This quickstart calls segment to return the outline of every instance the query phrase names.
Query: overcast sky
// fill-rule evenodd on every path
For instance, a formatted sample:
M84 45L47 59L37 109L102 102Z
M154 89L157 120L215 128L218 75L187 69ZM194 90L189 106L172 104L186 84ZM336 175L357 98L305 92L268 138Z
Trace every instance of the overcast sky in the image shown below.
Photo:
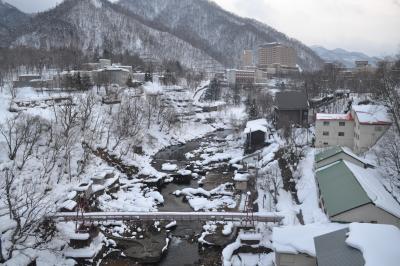
M327 48L342 48L354 51L360 51L372 55L380 56L400 53L400 0L213 0L226 9L241 16L254 18L268 24L276 29L309 45L321 45ZM56 5L60 0L5 0L26 12L33 12L45 10Z

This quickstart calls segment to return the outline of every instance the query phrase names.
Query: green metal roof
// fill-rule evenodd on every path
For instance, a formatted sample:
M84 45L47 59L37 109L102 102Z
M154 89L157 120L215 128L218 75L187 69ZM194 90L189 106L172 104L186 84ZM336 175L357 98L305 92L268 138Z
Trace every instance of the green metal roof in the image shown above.
M324 201L324 205L330 217L371 202L369 197L361 186L356 178L342 160L339 161L329 166L321 168L322 169L316 172L316 178L318 182L321 194Z
M315 162L318 162L325 159L335 155L343 151L341 147L337 146L325 150L315 155Z

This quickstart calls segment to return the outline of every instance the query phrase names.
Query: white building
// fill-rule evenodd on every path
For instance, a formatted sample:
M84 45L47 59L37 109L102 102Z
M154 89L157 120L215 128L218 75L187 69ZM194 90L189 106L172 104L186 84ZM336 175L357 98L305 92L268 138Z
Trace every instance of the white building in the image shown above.
M355 105L348 114L317 114L316 119L315 132L316 138L315 147L344 146L348 147L356 153L361 153L366 151L376 143L384 133L391 126L391 120L386 108L382 106L372 105Z
M255 70L246 70L232 69L228 69L226 74L228 83L230 85L249 85L254 84L255 80Z
M229 85L251 85L255 83L263 83L267 82L268 78L267 72L257 69L254 67L246 67L246 69L229 69L226 71L226 75L227 79Z

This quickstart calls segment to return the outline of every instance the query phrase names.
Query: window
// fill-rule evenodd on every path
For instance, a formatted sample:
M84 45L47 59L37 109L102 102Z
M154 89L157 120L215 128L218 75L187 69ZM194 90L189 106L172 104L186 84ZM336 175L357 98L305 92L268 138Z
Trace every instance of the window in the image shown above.
M339 122L339 126L345 126L345 122Z
M345 135L344 132L340 132L339 131L338 136L343 137Z
M328 146L330 144L327 142L322 143L326 146Z
M381 126L375 126L375 131L381 132L382 130L383 132L383 127Z
M323 131L323 136L329 136L329 131Z
M330 122L328 121L324 121L323 124L325 126L329 126L330 124Z

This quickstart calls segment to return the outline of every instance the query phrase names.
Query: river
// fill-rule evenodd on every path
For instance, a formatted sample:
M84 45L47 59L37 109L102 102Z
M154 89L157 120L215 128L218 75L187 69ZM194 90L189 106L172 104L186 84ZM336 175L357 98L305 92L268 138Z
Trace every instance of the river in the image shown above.
M226 162L213 163L203 166L197 163L202 160L200 154L209 147L213 147L216 151L222 152L227 144L225 138L233 132L230 130L223 130L211 133L202 138L179 145L171 146L161 151L155 155L152 164L155 169L162 172L162 164L167 162L178 165L178 169L189 169L199 174L197 178L192 177L191 175L178 182L174 181L170 183L166 183L159 189L164 198L164 204L157 209L161 212L165 211L172 212L189 212L193 211L189 204L181 198L172 194L177 190L181 190L185 188L197 188L201 186L206 190L210 190L228 182L232 182L233 171L228 166ZM170 240L167 252L165 252L160 262L152 265L168 266L191 265L220 265L222 248L218 247L206 247L199 244L197 240L202 231L203 224L198 222L178 222L176 228L167 233ZM118 257L104 260L102 265L140 265L139 263L129 259ZM194 156L188 159L184 154L191 153ZM203 177L202 185L197 182Z

